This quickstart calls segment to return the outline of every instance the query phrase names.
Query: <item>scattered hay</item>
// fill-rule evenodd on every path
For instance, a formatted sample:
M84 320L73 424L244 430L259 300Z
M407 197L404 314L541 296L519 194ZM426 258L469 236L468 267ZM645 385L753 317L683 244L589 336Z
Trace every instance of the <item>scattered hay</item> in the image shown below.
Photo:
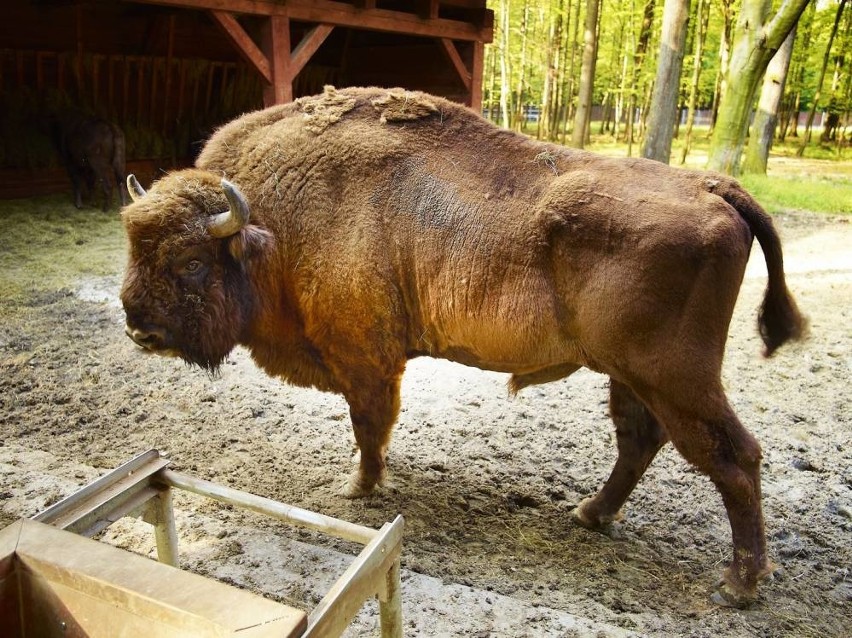
M422 93L398 90L390 92L384 96L374 99L370 102L376 110L380 112L380 121L383 125L388 122L407 121L415 120L429 116L439 112L438 107Z
M305 128L316 134L320 134L327 128L340 120L344 115L355 107L356 103L355 98L337 91L333 86L326 85L322 95L300 98L295 101L297 108L304 114Z

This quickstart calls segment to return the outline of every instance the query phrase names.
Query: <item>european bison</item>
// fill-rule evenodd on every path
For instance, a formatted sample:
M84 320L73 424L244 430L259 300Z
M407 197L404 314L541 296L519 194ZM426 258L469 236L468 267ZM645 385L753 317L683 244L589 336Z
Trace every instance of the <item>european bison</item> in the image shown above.
M84 115L77 113L66 113L56 119L54 134L61 160L67 171L72 183L75 206L81 209L84 189L88 193L94 204L96 189L101 191L103 198L102 210L107 211L112 204L114 184L118 191L122 207L127 204L127 195L125 191L126 155L125 135L117 125L99 117Z
M806 325L786 287L780 242L768 215L732 178L635 159L611 159L537 142L496 127L460 105L421 93L372 88L328 89L323 94L246 115L222 127L210 139L193 168L174 172L157 181L146 195L131 175L133 203L122 211L131 253L121 296L127 317L127 334L142 348L215 370L236 345L245 345L260 368L291 383L343 394L348 402L361 463L345 489L347 496L367 495L385 476L385 452L399 409L400 380L408 359L426 355L511 374L510 390L561 379L584 366L611 377L610 408L617 435L619 457L601 492L577 505L575 519L593 529L613 521L657 451L670 440L687 460L710 477L723 497L733 534L733 560L713 598L719 603L742 606L756 599L758 580L772 571L766 548L760 486L761 447L737 421L719 379L728 328L754 237L761 243L770 275L758 322L768 356L787 340L800 337Z

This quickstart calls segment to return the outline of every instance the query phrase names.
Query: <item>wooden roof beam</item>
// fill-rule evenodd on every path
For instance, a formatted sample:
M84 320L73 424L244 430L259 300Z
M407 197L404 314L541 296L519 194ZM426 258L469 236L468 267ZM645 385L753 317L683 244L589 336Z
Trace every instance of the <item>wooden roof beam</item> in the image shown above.
M212 10L210 14L225 33L229 39L237 48L247 62L253 66L268 83L273 83L271 66L266 56L248 35L232 14L224 11Z
M322 44L334 28L332 25L324 24L320 24L309 31L302 39L291 54L289 69L291 82L295 78Z
M166 6L266 16L281 16L297 21L326 24L359 29L408 34L417 36L446 38L463 41L491 42L493 35L493 12L488 9L482 9L476 22L445 19L436 17L424 18L414 13L371 8L371 2L364 2L363 7L332 0L287 0L283 3L267 0L125 0L133 2Z
M442 49L455 69L466 89L470 91L471 88L472 74L468 69L461 58L455 45L452 41L446 38L440 38L440 41Z

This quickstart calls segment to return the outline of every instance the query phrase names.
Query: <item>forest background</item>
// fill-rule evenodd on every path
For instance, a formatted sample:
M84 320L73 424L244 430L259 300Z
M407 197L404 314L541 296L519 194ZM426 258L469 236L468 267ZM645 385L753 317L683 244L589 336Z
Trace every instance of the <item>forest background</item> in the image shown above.
M488 0L495 13L495 40L486 50L483 95L483 112L496 123L546 140L630 156L643 156L674 164L688 164L744 177L766 174L769 149L774 145L774 154L832 160L848 165L852 101L852 15L849 0L620 0ZM852 199L848 171L840 170L841 200ZM839 203L833 212L852 212L852 204Z

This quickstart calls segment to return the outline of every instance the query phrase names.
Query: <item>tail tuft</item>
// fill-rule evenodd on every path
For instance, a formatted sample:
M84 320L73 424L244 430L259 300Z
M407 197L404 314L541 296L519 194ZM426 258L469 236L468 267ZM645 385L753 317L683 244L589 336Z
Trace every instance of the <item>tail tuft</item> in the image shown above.
M758 328L765 346L764 356L769 357L782 345L790 340L799 340L806 337L808 332L808 322L799 310L795 301L787 289L783 265L783 257L780 240L770 217L754 199L734 180L720 175L719 179L707 180L708 189L720 196L733 206L747 223L763 250L768 272L768 284L758 317Z

